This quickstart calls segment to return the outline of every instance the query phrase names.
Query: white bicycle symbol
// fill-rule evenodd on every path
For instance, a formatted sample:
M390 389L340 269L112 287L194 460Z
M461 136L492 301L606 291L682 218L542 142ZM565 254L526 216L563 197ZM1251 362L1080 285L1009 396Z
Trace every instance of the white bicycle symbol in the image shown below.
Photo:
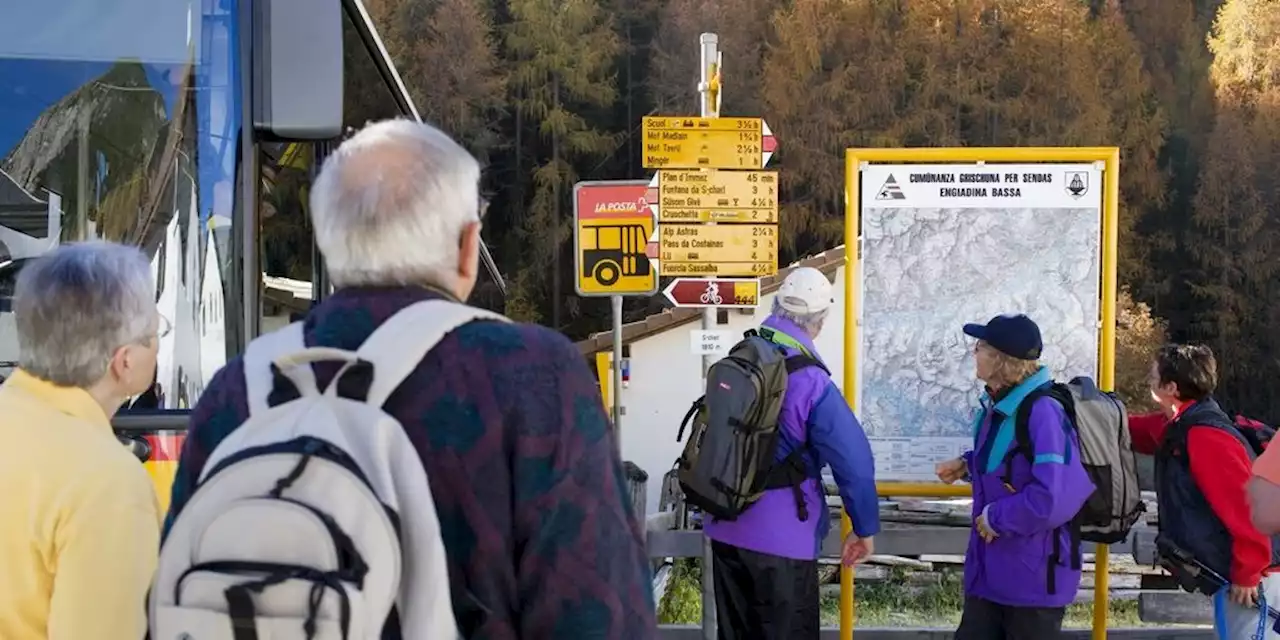
M714 282L709 282L706 290L701 295L700 299L701 303L717 305L722 304L723 300L720 294L718 284Z

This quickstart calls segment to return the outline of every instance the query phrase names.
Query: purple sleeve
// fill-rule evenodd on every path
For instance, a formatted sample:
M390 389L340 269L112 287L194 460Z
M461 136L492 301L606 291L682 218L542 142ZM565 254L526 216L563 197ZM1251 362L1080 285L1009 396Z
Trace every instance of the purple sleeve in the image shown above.
M1031 480L1014 495L989 504L987 508L987 523L997 534L1025 536L1055 529L1067 523L1078 512L1095 488L1081 464L1078 445L1062 408L1057 402L1049 398L1038 399L1030 414L1028 428L1034 451Z

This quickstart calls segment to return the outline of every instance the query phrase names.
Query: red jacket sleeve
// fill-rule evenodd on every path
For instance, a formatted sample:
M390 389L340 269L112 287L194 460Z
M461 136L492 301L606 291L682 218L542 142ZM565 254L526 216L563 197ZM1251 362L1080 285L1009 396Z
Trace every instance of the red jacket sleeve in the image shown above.
M1233 539L1232 564L1229 579L1235 585L1250 587L1258 584L1264 571L1270 565L1271 549L1270 541L1252 526L1245 485L1251 474L1251 463L1243 445L1233 435L1213 428L1193 426L1189 431L1187 445L1192 476L1214 512L1227 528Z
M1162 440L1169 421L1161 412L1147 414L1131 415L1128 422L1131 435L1131 449L1136 453L1148 455L1154 455Z

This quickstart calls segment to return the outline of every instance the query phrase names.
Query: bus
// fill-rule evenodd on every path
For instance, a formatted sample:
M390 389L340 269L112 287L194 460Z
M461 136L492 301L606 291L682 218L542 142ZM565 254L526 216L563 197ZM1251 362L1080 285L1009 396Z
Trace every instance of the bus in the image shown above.
M165 508L186 417L214 373L256 336L299 317L331 291L307 221L308 188L327 153L367 122L394 117L421 119L361 0L10 0L0 21L0 376L7 375L19 359L11 304L14 280L25 263L63 242L103 239L137 245L151 257L157 309L173 328L161 340L155 383L117 415L114 426L146 462ZM501 311L506 288L488 249L482 246L484 268L473 304Z

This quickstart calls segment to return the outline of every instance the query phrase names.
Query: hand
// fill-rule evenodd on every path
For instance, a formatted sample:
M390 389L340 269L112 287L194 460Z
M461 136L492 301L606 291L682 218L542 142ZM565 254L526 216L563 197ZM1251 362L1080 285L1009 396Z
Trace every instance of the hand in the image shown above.
M860 538L855 533L850 533L844 540L842 551L842 562L844 566L851 566L865 562L874 552L874 537Z
M989 543L999 536L990 526L987 519L987 511L985 507L975 520L974 526L976 527L980 536L985 541Z
M1258 596L1259 590L1257 586L1249 587L1245 587L1232 584L1229 591L1228 599L1232 602L1243 607L1253 607L1257 606Z
M961 457L938 463L935 467L935 471L938 479L947 484L952 484L964 477L967 466L965 462Z

